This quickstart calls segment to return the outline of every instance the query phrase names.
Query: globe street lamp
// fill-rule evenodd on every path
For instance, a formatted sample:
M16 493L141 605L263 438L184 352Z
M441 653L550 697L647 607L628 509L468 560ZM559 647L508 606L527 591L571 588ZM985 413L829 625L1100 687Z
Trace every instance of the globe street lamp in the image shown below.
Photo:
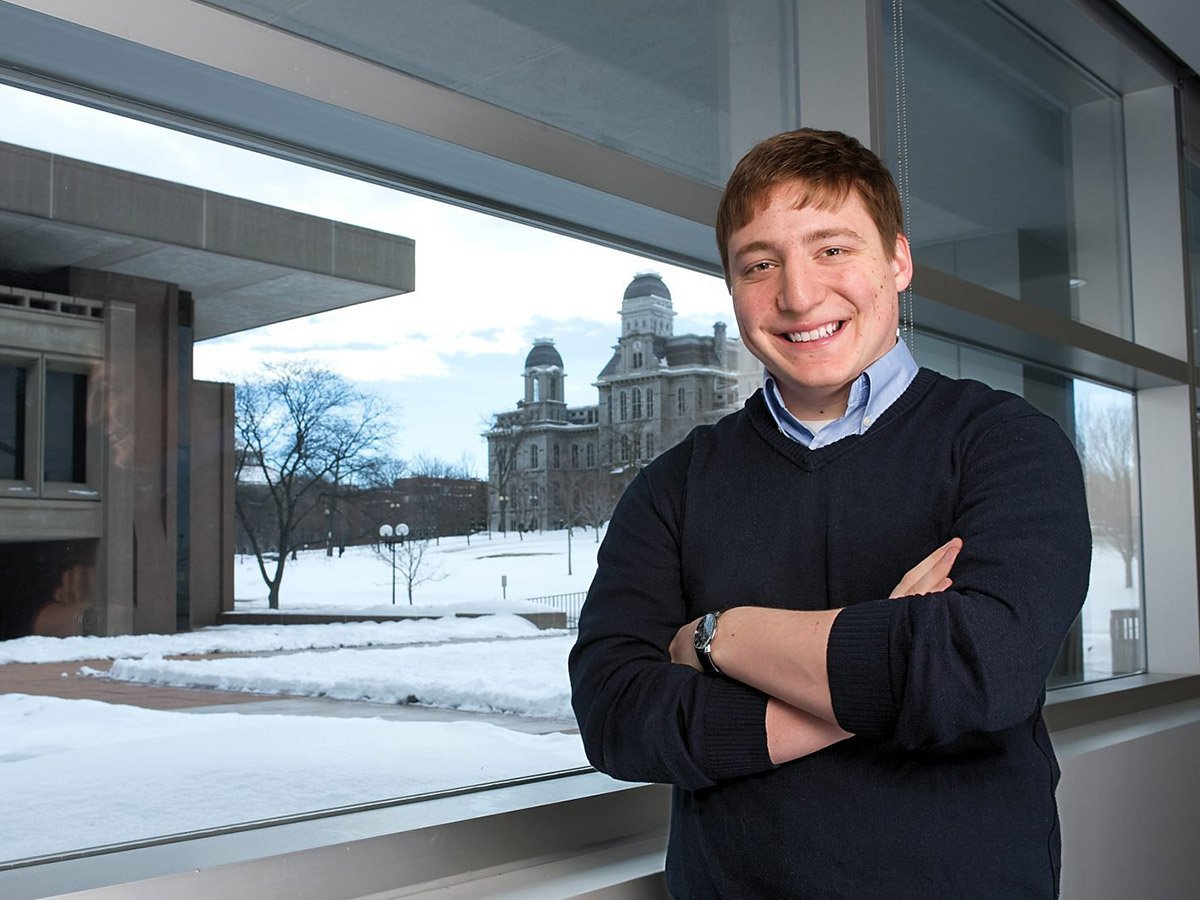
M380 538L391 546L392 583L391 600L392 605L396 605L396 543L403 543L404 538L409 534L409 527L402 522L393 527L388 524L382 524L379 529Z

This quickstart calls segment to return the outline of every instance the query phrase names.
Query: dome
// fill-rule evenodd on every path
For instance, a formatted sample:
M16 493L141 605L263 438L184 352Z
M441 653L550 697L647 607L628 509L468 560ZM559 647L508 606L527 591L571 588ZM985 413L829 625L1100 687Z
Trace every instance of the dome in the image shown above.
M563 368L563 361L559 353L554 346L553 340L549 338L537 338L525 361L525 368L542 367L552 367Z
M671 294L659 274L655 272L642 272L637 274L627 287L624 294L624 300L628 300L642 297L657 296L671 301Z

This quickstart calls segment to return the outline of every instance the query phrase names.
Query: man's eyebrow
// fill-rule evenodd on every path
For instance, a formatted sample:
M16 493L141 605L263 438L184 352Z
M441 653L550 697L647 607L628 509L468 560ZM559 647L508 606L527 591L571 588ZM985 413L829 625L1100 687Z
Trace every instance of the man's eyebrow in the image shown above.
M770 242L762 240L756 240L735 248L732 257L738 258L748 253L755 253L765 251L769 251L775 249L775 245Z
M865 243L864 238L856 231L847 227L838 227L813 230L802 235L802 240L808 244L817 243L836 238L849 238L861 243Z

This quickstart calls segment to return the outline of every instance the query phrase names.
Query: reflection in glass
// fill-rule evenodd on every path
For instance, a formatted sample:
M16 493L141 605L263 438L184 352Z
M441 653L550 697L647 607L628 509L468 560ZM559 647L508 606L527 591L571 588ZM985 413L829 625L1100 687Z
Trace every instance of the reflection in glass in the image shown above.
M794 90L787 70L793 4L772 0L728 0L701 4L654 0L649 2L563 3L553 0L502 3L449 0L388 4L300 3L283 10L261 0L215 0L217 5L503 108L711 184L720 184L752 140L792 126Z
M1132 339L1124 170L1123 112L1119 97L1073 62L1057 53L993 5L979 0L911 0L903 6L906 121L899 118L895 104L886 104L885 151L897 173L901 140L908 156L907 215L916 262L1120 336ZM892 66L885 66L888 96L896 96ZM890 34L893 3L882 3ZM898 135L898 121L905 121L904 135Z
M0 364L0 479L24 480L26 383L27 377L25 368L12 365Z
M1145 671L1141 575L1141 541L1135 407L1133 394L1030 365L1009 357L921 333L916 341L918 362L952 377L972 378L1025 397L1034 406L1057 421L1074 442L1082 463L1093 536L1093 552L1089 593L1083 609L1063 646L1048 685L1053 687Z
M46 481L76 483L86 483L86 433L87 375L46 369L45 378L44 475Z

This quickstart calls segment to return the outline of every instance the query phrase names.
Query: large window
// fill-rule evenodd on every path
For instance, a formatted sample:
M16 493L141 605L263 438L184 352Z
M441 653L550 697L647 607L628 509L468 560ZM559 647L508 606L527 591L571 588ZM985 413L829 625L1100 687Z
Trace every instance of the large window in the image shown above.
M910 0L863 5L755 0L599 4L448 2L373 3L169 2L199 27L182 41L158 20L122 21L123 5L2 4L4 77L86 100L78 107L0 87L0 140L16 146L6 183L29 187L22 147L117 170L115 203L96 204L61 180L55 197L101 219L134 207L143 175L231 200L200 229L225 277L139 230L180 224L160 208L126 220L133 244L86 239L87 223L52 230L80 252L58 275L94 266L112 284L154 259L108 354L125 362L148 355L163 367L107 391L85 355L0 341L0 526L40 533L34 551L56 542L42 509L89 513L73 534L121 523L84 546L64 577L44 581L37 553L26 553L27 581L43 594L105 593L127 625L160 604L140 635L75 643L0 642L0 794L7 802L0 853L8 862L239 827L246 823L547 777L584 766L567 703L563 659L571 637L522 617L532 609L565 623L586 585L616 488L705 405L664 375L642 405L655 430L627 430L627 397L595 384L612 357L621 292L635 271L659 269L675 298L674 333L703 335L729 313L709 230L720 183L753 141L803 121L875 140L900 176L917 263L938 288L919 296L915 353L922 364L1020 393L1057 420L1081 451L1096 545L1090 597L1055 666L1054 687L1136 672L1193 673L1195 621L1161 612L1195 603L1194 500L1171 394L1194 380L1164 335L1185 336L1182 291L1140 288L1139 273L1182 270L1167 240L1146 267L1130 248L1178 227L1179 213L1146 203L1139 180L1179 173L1145 161L1149 144L1176 145L1173 128L1146 128L1153 78L1129 85L1067 54L1071 25L1095 26L1073 3L1047 3L1068 33L1043 36L1033 1ZM285 536L271 521L270 465L240 477L235 497L218 496L224 439L240 464L260 459L246 437L206 425L233 421L234 394L205 382L237 382L243 400L311 372L331 372L351 400L318 418L308 449L336 446L349 410L385 409L390 432L358 466L321 468ZM234 613L412 616L412 620L309 632L244 624L223 632L188 630L188 590L216 567L185 536L213 529L227 501L242 504L233 544ZM584 445L580 468L528 467L534 447L557 446L523 431L520 372L534 336L550 333L563 360L565 417L546 432ZM415 241L419 289L358 306L294 257L380 263L378 235L388 248ZM16 664L38 667L50 684L132 690L145 684L202 714L20 694ZM202 331L212 292L226 291L251 319L260 303L273 325ZM1200 271L1200 166L1187 168L1194 300ZM13 233L32 239L24 206L4 239L3 276L48 277L41 260L24 272L11 257ZM313 163L316 169L145 124L147 119ZM1135 54L1108 31L1094 56L1126 71ZM604 820L660 826L662 797L638 788L657 808L643 820L618 803ZM339 309L316 316L294 305L314 285ZM267 853L250 829L231 838L239 855ZM257 203L295 224L276 229L249 212ZM44 504L18 521L12 506L23 491ZM186 290L158 307L154 288L175 279ZM116 119L92 107L130 108L142 121ZM348 226L331 241L314 218ZM135 574L95 564L106 551ZM285 578L272 588L263 578L282 563ZM134 590L148 573L161 591ZM744 399L761 381L739 380Z
M344 223L361 242L376 234L414 240L418 266L428 273L417 292L294 319L279 300L244 300L279 323L192 343L192 334L212 332L212 275L176 248L154 259L157 277L191 296L189 304L127 307L137 322L136 392L105 401L102 364L45 348L7 347L18 327L0 336L0 485L43 491L37 501L100 500L97 462L119 480L147 454L166 489L150 494L141 468L131 490L139 547L109 561L115 572L98 589L96 558L124 529L97 532L87 559L35 587L44 596L96 589L109 609L133 607L136 579L175 563L164 583L191 595L194 619L206 536L220 530L222 506L211 502L211 485L233 476L233 635L191 627L178 597L137 596L142 635L62 639L47 650L44 638L0 642L0 792L9 800L2 862L237 825L247 821L576 770L586 765L569 709L565 656L573 637L564 627L594 571L596 540L580 540L580 525L600 536L624 481L596 458L601 429L596 378L610 360L622 294L636 273L654 267L672 288L678 334L709 332L729 302L720 279L402 193L2 87L0 139L102 167L141 190L147 174L182 192L196 186L237 199L228 221L211 219L209 241L253 257L301 223L311 236L325 219ZM232 709L208 716L128 705L86 703L55 695L23 700L5 679L19 662L38 662L82 686L154 684L159 690L208 691L199 706ZM522 409L522 362L545 331L563 358L566 411L535 438ZM106 303L83 299L85 326L62 309L27 313L111 336ZM109 270L95 257L96 282L120 284L148 248L132 244ZM120 424L110 403L129 402L139 451L99 439ZM236 384L231 421L208 415L212 382ZM303 257L292 274L268 265L283 294L307 291ZM254 616L303 616L282 646L276 625L243 624ZM490 447L479 426L513 416L511 440ZM310 698L284 706L301 714L273 724L270 694ZM27 524L30 560L47 546L36 515ZM245 778L247 760L267 759L279 778ZM248 292L256 265L244 260L228 276ZM620 456L629 463L650 447L622 434ZM354 637L333 620L383 618ZM204 659L210 653L246 648L257 660ZM570 468L563 468L559 440L572 428ZM151 535L162 524L166 553L151 553ZM328 244L308 243L314 270ZM228 438L234 466L216 466ZM640 389L634 389L633 416L645 413ZM281 496L295 507L292 518L279 517ZM630 396L622 390L619 417L630 416ZM111 657L84 672L78 659ZM283 495L275 489L287 478L300 489ZM135 282L148 295L171 295Z
M32 499L55 497L87 500L99 496L99 447L102 427L94 418L100 411L88 409L92 362L39 353L22 358L22 348L0 346L0 483L9 482L0 489L0 495ZM8 323L15 326L18 320L9 318Z

